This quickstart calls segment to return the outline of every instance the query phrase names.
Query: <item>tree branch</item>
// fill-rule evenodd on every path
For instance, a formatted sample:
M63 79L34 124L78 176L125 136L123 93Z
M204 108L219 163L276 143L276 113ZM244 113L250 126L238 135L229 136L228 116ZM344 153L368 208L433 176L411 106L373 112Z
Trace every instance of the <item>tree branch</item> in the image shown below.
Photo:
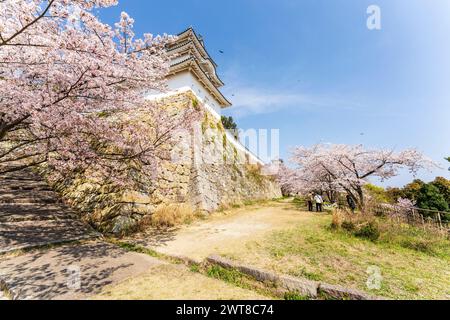
M42 13L38 16L31 22L23 27L10 37L8 39L4 40L0 43L0 46L9 45L9 41L10 42L18 36L45 16L48 11L55 1L56 0L50 0L47 6Z

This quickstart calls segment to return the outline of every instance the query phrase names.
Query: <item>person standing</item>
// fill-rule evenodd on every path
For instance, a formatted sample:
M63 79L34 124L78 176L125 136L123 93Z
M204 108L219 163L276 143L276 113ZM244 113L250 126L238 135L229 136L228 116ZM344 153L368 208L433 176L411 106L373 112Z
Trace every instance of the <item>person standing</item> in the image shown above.
M316 195L314 198L316 205L316 211L319 212L323 212L323 199L321 195L317 194Z
M352 212L354 213L356 208L356 204L352 196L348 195L347 196L347 202Z
M314 197L312 193L308 194L307 202L308 204L308 208L309 212L312 212L313 211Z

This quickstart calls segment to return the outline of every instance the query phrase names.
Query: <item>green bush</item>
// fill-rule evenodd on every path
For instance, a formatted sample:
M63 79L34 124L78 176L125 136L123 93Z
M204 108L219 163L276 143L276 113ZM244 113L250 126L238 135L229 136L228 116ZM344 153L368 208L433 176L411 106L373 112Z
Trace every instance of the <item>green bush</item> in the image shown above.
M379 202L386 203L390 202L389 196L385 189L382 187L377 186L372 184L368 184L364 186L365 191L376 201Z
M369 222L369 223L359 228L354 233L355 236L360 238L364 238L369 240L374 241L378 240L380 236L380 232L378 226L373 222Z
M348 236L361 238L370 240L380 244L387 244L392 246L404 248L432 256L448 258L450 251L449 238L436 229L423 228L421 225L419 226L403 223L387 218L381 218L362 214L356 215L345 212L341 210L336 210L333 214L333 218L330 228L334 232L339 232L344 233Z
M392 203L396 203L399 198L405 198L416 202L418 207L422 209L439 211L444 212L449 212L449 214L443 214L441 218L445 222L450 221L450 180L442 177L437 177L433 182L426 183L420 180L416 180L402 188L391 188L387 189L386 194ZM435 219L435 213L431 212L424 214Z
M417 203L420 208L425 209L443 211L449 211L449 205L446 201L444 196L443 196L438 188L432 184L426 184L421 187L419 197L418 195Z
M356 227L354 223L351 221L344 221L341 226L343 229L349 232L351 232L355 231Z
M442 177L437 177L431 184L438 188L440 192L443 196L445 199L445 200L449 205L450 207L450 180L446 179Z

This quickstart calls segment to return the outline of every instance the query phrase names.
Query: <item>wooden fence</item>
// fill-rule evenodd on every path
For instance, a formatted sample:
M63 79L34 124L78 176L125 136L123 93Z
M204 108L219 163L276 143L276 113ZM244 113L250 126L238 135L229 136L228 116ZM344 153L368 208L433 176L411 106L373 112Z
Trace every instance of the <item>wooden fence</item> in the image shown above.
M378 204L374 205L372 204L367 206L367 210L368 212L377 216L384 216L396 220L400 223L406 223L425 227L436 228L443 232L450 234L450 223L445 218L448 213L435 210L424 209L416 207L404 207L396 205L384 204Z

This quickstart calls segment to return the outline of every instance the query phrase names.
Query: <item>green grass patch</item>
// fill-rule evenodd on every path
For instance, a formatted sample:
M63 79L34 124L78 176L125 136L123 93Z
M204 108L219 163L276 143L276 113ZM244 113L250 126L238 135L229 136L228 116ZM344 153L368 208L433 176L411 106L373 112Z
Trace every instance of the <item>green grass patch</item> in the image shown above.
M363 237L358 237L345 230L331 228L332 216L325 214L306 215L301 223L291 228L272 232L262 239L247 243L242 251L235 255L235 259L244 261L260 268L290 275L361 290L375 296L382 296L395 299L448 299L450 284L450 241L441 237L435 237L424 231L407 225L397 226L387 229L381 224L379 238L373 241L370 232L366 230ZM380 289L369 289L366 284L369 278L369 267L377 266L381 272L382 280Z
M201 271L201 269L199 265L197 264L191 264L189 267L191 272L198 273L202 272Z
M151 249L145 247L130 243L116 240L112 239L108 240L114 244L123 249L130 252L133 252L145 254L156 258L161 258L162 256L155 251Z
M297 292L286 292L284 296L284 300L293 301L302 301L309 300L311 299L307 296L302 295Z
M208 268L206 272L209 277L221 280L234 285L241 286L243 285L243 279L245 276L240 272L236 270L230 269L226 269L222 267L215 265L213 265Z

